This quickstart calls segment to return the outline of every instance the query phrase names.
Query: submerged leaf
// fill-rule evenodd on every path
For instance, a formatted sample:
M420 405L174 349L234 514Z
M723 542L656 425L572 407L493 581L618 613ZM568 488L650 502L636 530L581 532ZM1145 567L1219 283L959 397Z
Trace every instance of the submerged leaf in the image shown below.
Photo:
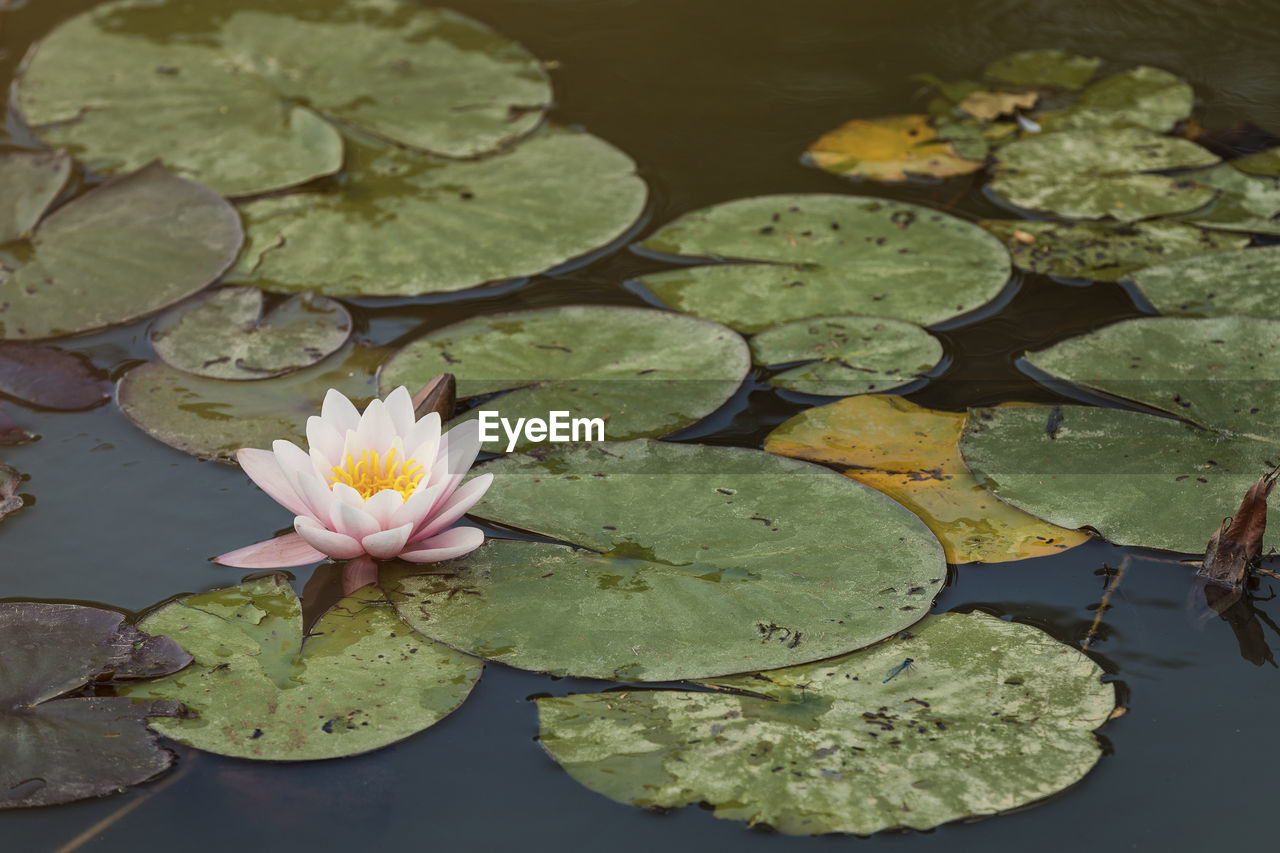
M705 801L719 818L764 824L786 834L854 833L862 835L897 827L928 829L949 821L1021 807L1062 791L1085 775L1103 754L1095 733L1115 709L1114 687L1101 682L1102 670L1086 656L1034 628L977 613L928 616L910 632L846 657L768 672L715 680L706 685L723 692L676 690L610 692L538 699L540 743L578 782L616 801L651 808L674 808Z
M27 237L65 185L71 172L71 159L64 151L44 152L11 151L0 154L0 188L4 189L0 197L0 244Z
M4 411L0 408L0 445L22 444L33 439L35 437L6 415Z
M1209 541L1202 566L1196 575L1217 585L1236 590L1243 588L1252 568L1256 566L1261 557L1267 520L1267 500L1276 483L1277 470L1259 478L1248 490L1234 516L1221 524Z
M0 520L5 517L23 508L25 504L24 499L16 493L22 481L22 475L15 468L0 462Z
M1194 100L1193 88L1180 78L1162 69L1146 66L1139 66L1094 83L1082 92L1077 102L1069 108L1040 116L1040 121L1045 131L1114 128L1142 128L1158 133L1169 132L1178 121L1190 116Z
M1101 63L1101 58L1075 55L1063 50L1029 50L1012 54L994 61L986 66L983 73L989 78L1011 85L1077 90L1086 85L1096 72Z
M837 174L883 181L902 181L913 175L944 177L971 173L983 167L982 159L970 159L960 155L949 142L940 140L927 115L902 115L871 119L854 119L825 134L809 146L807 154L811 162L820 169Z
M54 410L82 410L106 403L111 397L112 386L106 372L97 368L84 356L52 347L25 343L0 341L0 393L31 405Z

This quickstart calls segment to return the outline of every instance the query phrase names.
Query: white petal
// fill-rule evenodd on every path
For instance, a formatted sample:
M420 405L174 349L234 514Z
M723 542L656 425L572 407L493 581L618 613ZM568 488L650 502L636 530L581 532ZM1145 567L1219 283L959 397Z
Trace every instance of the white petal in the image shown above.
M394 439L396 434L391 418L381 400L374 399L369 405L361 417L361 421L356 431L359 436L363 446L379 452L380 456L385 456L386 450Z
M303 498L309 508L307 512L298 514L313 516L322 526L332 527L331 507L334 502L334 494L320 478L312 471L305 471L294 476L294 483L297 491Z
M340 502L356 508L363 508L364 504L364 499L360 493L350 486L340 482L330 485L335 502Z
M437 483L417 490L392 516L388 526L397 526L404 523L412 523L415 528L427 519L442 493L445 484Z
M390 393L385 399L385 406L392 422L396 434L402 436L407 435L414 425L415 421L412 401L412 397L405 386L399 386Z
M405 447L415 450L414 457L423 465L429 467L434 462L441 435L441 420L439 414L435 412L430 412L417 422L404 436ZM425 447L430 448L422 455L417 455L418 450Z
M355 507L340 500L335 500L331 506L331 512L334 530L357 540L361 539L380 530L380 526L373 516L361 508Z
M275 454L265 450L247 448L237 451L237 460L246 474L269 496L295 515L309 514L310 510L294 488L289 477L284 473Z
M378 524L381 530L388 530L403 523L392 524L395 512L402 507L405 501L400 493L392 489L383 489L365 501L363 509L371 515Z
M337 559L354 559L364 553L361 543L351 537L325 528L311 518L300 517L295 520L294 529L309 545L330 557Z
M306 429L310 455L317 469L326 473L342 462L343 436L331 423L319 417L312 416L308 419Z
M480 450L479 427L478 421L472 420L460 424L447 433L447 446L442 446L437 459L443 458L447 460L447 469L450 475L464 473L469 470Z
M425 525L414 533L413 538L415 542L433 535L447 528L463 516L484 494L491 484L494 476L492 473L485 473L471 480L456 490L450 498L438 510L433 512Z
M472 527L456 527L416 544L416 549L402 552L399 558L412 562L421 563L442 561L462 556L472 551L483 543L484 535L479 529Z
M304 472L316 473L316 467L309 454L290 441L276 439L273 443L273 451L283 471L292 479L296 474Z
M387 559L397 556L403 548L412 529L412 524L406 524L399 527L378 532L364 537L362 541L362 545L367 553L374 558Z
M349 430L356 428L360 419L360 415L354 404L336 389L329 389L322 404L321 417L330 423L340 435Z

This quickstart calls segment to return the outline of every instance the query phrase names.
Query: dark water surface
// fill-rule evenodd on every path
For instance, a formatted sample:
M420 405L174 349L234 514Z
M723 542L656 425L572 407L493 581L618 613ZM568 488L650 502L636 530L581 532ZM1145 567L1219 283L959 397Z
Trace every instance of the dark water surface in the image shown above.
M1025 563L961 567L936 610L980 608L1032 623L1067 642L1083 641L1103 590L1102 566L1129 563L1092 653L1116 681L1128 713L1101 730L1108 753L1081 783L1053 800L1016 813L938 829L854 838L793 838L745 828L693 807L663 816L612 803L572 782L538 747L532 694L599 690L604 684L541 677L490 664L466 706L440 724L398 746L352 759L289 766L233 760L180 748L177 773L112 798L0 815L0 851L56 851L106 820L76 844L84 851L178 850L708 850L793 851L859 847L913 851L1189 850L1275 847L1274 799L1280 792L1280 676L1272 664L1248 661L1231 627L1216 619L1197 630L1183 612L1191 570L1164 557L1095 543ZM631 154L653 191L646 231L694 208L753 194L806 191L871 193L925 203L969 219L998 213L967 178L904 187L856 186L800 165L799 154L818 134L852 117L912 111L915 71L973 77L989 59L1026 47L1058 47L1106 57L1112 70L1137 63L1160 65L1187 78L1199 93L1198 117L1209 127L1243 119L1280 131L1280 2L989 0L985 2L830 0L461 0L453 4L555 62L556 120L585 127ZM110 406L82 414L40 413L6 404L5 410L43 438L32 445L3 449L2 459L27 474L36 503L0 526L0 596L98 601L137 611L178 593L234 583L240 573L207 563L207 557L265 537L289 519L234 467L197 461L145 437ZM950 408L1009 399L1056 400L1012 365L1021 352L1139 312L1116 284L1073 287L1030 276L1013 283L999 312L940 334L954 362L946 374L912 396L923 405ZM662 265L621 248L590 263L501 292L432 305L366 305L358 313L367 337L382 342L480 313L577 302L642 304L626 280ZM762 388L748 388L709 423L681 437L757 447L771 427L805 406ZM7 80L26 47L61 18L94 4L80 0L29 0L2 18L0 78ZM118 373L149 353L144 323L61 344ZM1280 636L1259 621L1257 628L1274 647Z

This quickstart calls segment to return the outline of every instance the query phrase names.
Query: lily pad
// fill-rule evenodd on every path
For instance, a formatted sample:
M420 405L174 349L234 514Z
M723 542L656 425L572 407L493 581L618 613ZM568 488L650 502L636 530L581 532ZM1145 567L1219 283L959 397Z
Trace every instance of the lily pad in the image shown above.
M416 389L445 371L456 376L458 398L502 394L484 407L515 423L516 418L547 418L551 411L564 411L575 417L604 418L606 434L612 440L667 435L715 411L735 393L751 366L747 345L737 334L721 325L665 311L607 306L568 306L477 317L430 333L399 350L380 370L379 386L383 395L400 385ZM479 417L478 408L457 419L457 423ZM503 450L508 442L503 438L488 450ZM526 450L528 441L516 445Z
M1228 249L1242 248L1250 242L1247 236L1222 233L1176 222L1150 221L1117 226L1098 224L1028 221L988 220L979 224L1005 242L1016 266L1027 271L1054 276L1102 281L1118 281L1147 266Z
M275 378L252 382L230 381L194 376L154 360L131 369L119 382L116 399L122 411L134 424L166 444L199 458L232 458L241 447L269 448L275 439L285 439L304 444L306 417L318 414L327 389L335 388L361 407L375 396L374 375L387 350L349 343L332 356L308 368Z
M1084 90L1075 104L1069 108L1040 116L1040 122L1045 131L1114 128L1143 128L1159 134L1170 131L1176 123L1190 116L1194 100L1193 88L1180 78L1164 70L1148 66L1139 66L1096 82Z
M52 347L27 343L0 341L0 393L25 403L48 409L61 410L84 410L100 405L111 399L112 385L106 372L96 367L84 356Z
M1276 147L1247 156L1233 160L1232 165L1238 169L1247 173L1271 177L1280 177L1280 147Z
M896 396L858 396L804 411L775 429L766 439L765 451L837 467L848 477L885 493L923 519L943 544L949 563L994 563L1031 558L1061 552L1089 540L1085 533L1048 524L999 500L980 486L960 456L959 445L967 415L927 409Z
M1095 219L1110 216L1123 222L1188 211L1203 207L1218 194L1215 188L1185 177L1148 174L1153 171L1202 166L1218 162L1218 156L1188 140L1164 137L1136 128L1054 132L1030 137L1003 146L998 153L991 188L1017 207L1050 212L1069 218Z
M641 441L551 447L479 466L496 479L472 515L568 543L490 540L467 557L437 565L435 574L414 574L412 566L396 573L392 599L413 628L462 650L521 668L566 675L635 681L666 681L780 667L827 657L867 645L911 625L927 612L946 575L941 546L918 519L883 495L820 467L754 450Z
M0 670L0 751L5 757L0 767L0 809L58 804L113 793L124 787L144 782L168 770L174 755L158 745L156 736L147 728L148 718L179 714L177 702L138 701L116 696L72 695L100 675L129 678L164 676L187 665L191 658L167 637L150 636L125 623L121 613L77 605L28 602L0 602L0 645L4 650L4 666Z
M598 137L549 126L511 150L478 161L454 162L378 144L372 140L350 146L344 179L335 186L258 200L242 205L247 234L246 251L228 279L279 291L315 290L330 295L404 296L455 291L491 282L537 274L599 248L621 237L643 212L648 190L630 158Z
M709 802L718 818L766 825L787 834L854 833L862 835L897 827L928 829L950 821L1022 807L1062 791L1089 772L1103 752L1094 731L1108 719L1116 703L1113 686L1101 682L1102 670L1084 655L1034 628L978 613L928 616L907 635L845 657L766 673L712 681L706 686L735 693L676 690L609 692L538 699L540 743L578 782L616 801L654 809ZM913 663L904 673L887 679L905 660Z
M1280 246L1218 252L1145 268L1133 274L1133 283L1161 314L1200 317L1230 315L1234 314L1280 320L1280 307L1274 295L1275 282L1280 281Z
M984 73L987 77L1010 85L1071 90L1081 89L1092 79L1101 63L1101 59L1094 57L1086 57L1059 50L1029 50L1012 54L992 62L986 66Z
M34 339L73 334L138 319L197 292L218 277L237 256L243 237L238 216L225 200L203 187L178 178L154 164L93 189L47 216L20 255L0 265L0 339Z
M911 382L937 365L943 355L942 344L935 338L916 325L879 317L848 316L817 318L795 322L772 328L753 337L750 344L753 360L762 365L805 362L770 377L769 384L801 393L848 396L888 390Z
M63 23L34 48L17 83L17 102L25 119L48 144L65 147L95 171L115 175L159 158L175 171L229 196L244 196L276 190L337 172L343 165L343 141L335 124L350 124L404 145L452 157L475 157L498 149L536 129L552 97L543 66L521 47L458 13L387 0L228 0L196 10L183 0L123 0L98 6Z
M1256 176L1243 173L1231 165L1224 164L1212 169L1186 176L1198 183L1218 190L1218 196L1210 206L1187 217L1196 224L1211 228L1280 236L1280 178Z
M1036 92L1021 92L1017 93L1007 92L980 91L969 94L958 105L961 110L982 121L992 121L1000 117L1014 115L1020 111L1034 107L1039 97Z
M983 166L983 159L969 159L959 154L949 142L940 140L927 115L900 115L873 119L854 119L825 134L808 147L807 156L814 165L826 171L850 177L857 177L883 181L902 181L913 175L945 177L972 173Z
M32 152L10 151L0 155L0 187L4 187L4 194L0 198L0 244L27 237L65 185L71 171L71 159L64 151L46 152Z
M874 198L843 195L812 194L767 196L741 199L686 214L649 237L642 245L650 251L686 257L724 259L716 264L689 267L645 276L640 281L668 306L720 322L744 332L756 332L787 321L819 316L855 314L879 315L927 326L975 309L995 297L1003 288L1011 272L1007 251L980 228L929 208Z
M351 334L351 316L339 302L309 293L294 296L264 312L264 292L252 287L229 287L201 296L159 318L150 331L150 342L164 361L179 370L210 378L247 380L269 378L315 364L338 350Z
M23 508L25 504L24 499L16 493L22 481L22 476L19 471L4 463L0 463L0 520L5 517Z
M301 603L282 576L272 575L229 588L183 597L149 614L140 624L148 631L164 631L179 638L196 663L182 675L142 684L127 691L131 697L180 701L199 715L196 719L158 720L153 725L164 735L197 748L234 757L283 761L335 758L367 752L400 741L433 725L463 703L482 672L483 662L416 635L397 616L377 587L366 587L340 601L303 637Z

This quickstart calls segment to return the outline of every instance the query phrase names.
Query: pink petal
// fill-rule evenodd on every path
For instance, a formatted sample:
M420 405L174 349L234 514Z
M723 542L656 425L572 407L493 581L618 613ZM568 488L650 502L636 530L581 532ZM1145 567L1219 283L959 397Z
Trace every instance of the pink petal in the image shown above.
M333 502L330 508L333 524L333 530L357 540L378 532L381 528L376 519L362 508L356 507L339 500Z
M312 471L298 473L294 480L296 490L304 499L311 510L301 515L311 515L324 526L332 526L331 509L332 505L335 501L333 491Z
M372 558L366 556L356 558L345 565L342 571L342 584L344 596L350 595L363 587L378 583L378 568Z
M353 559L365 553L359 542L351 537L322 527L319 523L305 516L301 516L295 519L295 530L312 547L330 557L342 560Z
M257 569L292 567L318 562L324 559L326 555L309 544L296 533L291 533L228 552L214 558L214 562L231 567Z
M405 447L413 450L415 459L425 466L429 466L434 463L441 436L441 422L440 415L435 412L430 412L417 422L404 436Z
M359 413L355 406L342 394L335 389L329 389L322 404L321 417L330 423L341 436L348 430L353 430L358 426L360 419Z
M406 524L396 528L382 531L363 537L362 544L366 553L375 558L382 559L387 559L397 556L404 547L413 528L413 524Z
M272 452L253 448L245 448L237 451L236 457L244 472L269 496L295 515L310 515L310 510L294 488Z
M381 530L387 530L398 526L404 522L393 523L395 512L401 508L405 501L400 492L390 489L380 491L364 502L364 510L372 516L378 524Z
M433 482L444 482L445 487L440 500L447 500L468 472L480 449L478 421L467 421L446 433L442 438L436 461L430 476Z
M412 538L415 542L431 536L449 527L465 514L484 494L491 484L494 476L492 473L485 473L471 480L457 490L438 511L432 513L425 526L415 532Z
M421 483L419 489L408 498L401 507L396 510L386 526L397 526L404 523L412 523L415 527L428 518L431 510L435 505L444 487L444 483L437 483L423 488Z
M404 560L418 563L437 562L462 556L472 551L483 543L484 535L479 529L471 527L456 527L417 544L419 549L403 552L398 556Z
M394 429L397 435L406 436L415 424L412 397L404 386L399 386L386 396L384 403Z
M275 440L272 447L277 461L284 473L291 478L298 473L307 472L316 473L315 465L309 454L288 440Z

